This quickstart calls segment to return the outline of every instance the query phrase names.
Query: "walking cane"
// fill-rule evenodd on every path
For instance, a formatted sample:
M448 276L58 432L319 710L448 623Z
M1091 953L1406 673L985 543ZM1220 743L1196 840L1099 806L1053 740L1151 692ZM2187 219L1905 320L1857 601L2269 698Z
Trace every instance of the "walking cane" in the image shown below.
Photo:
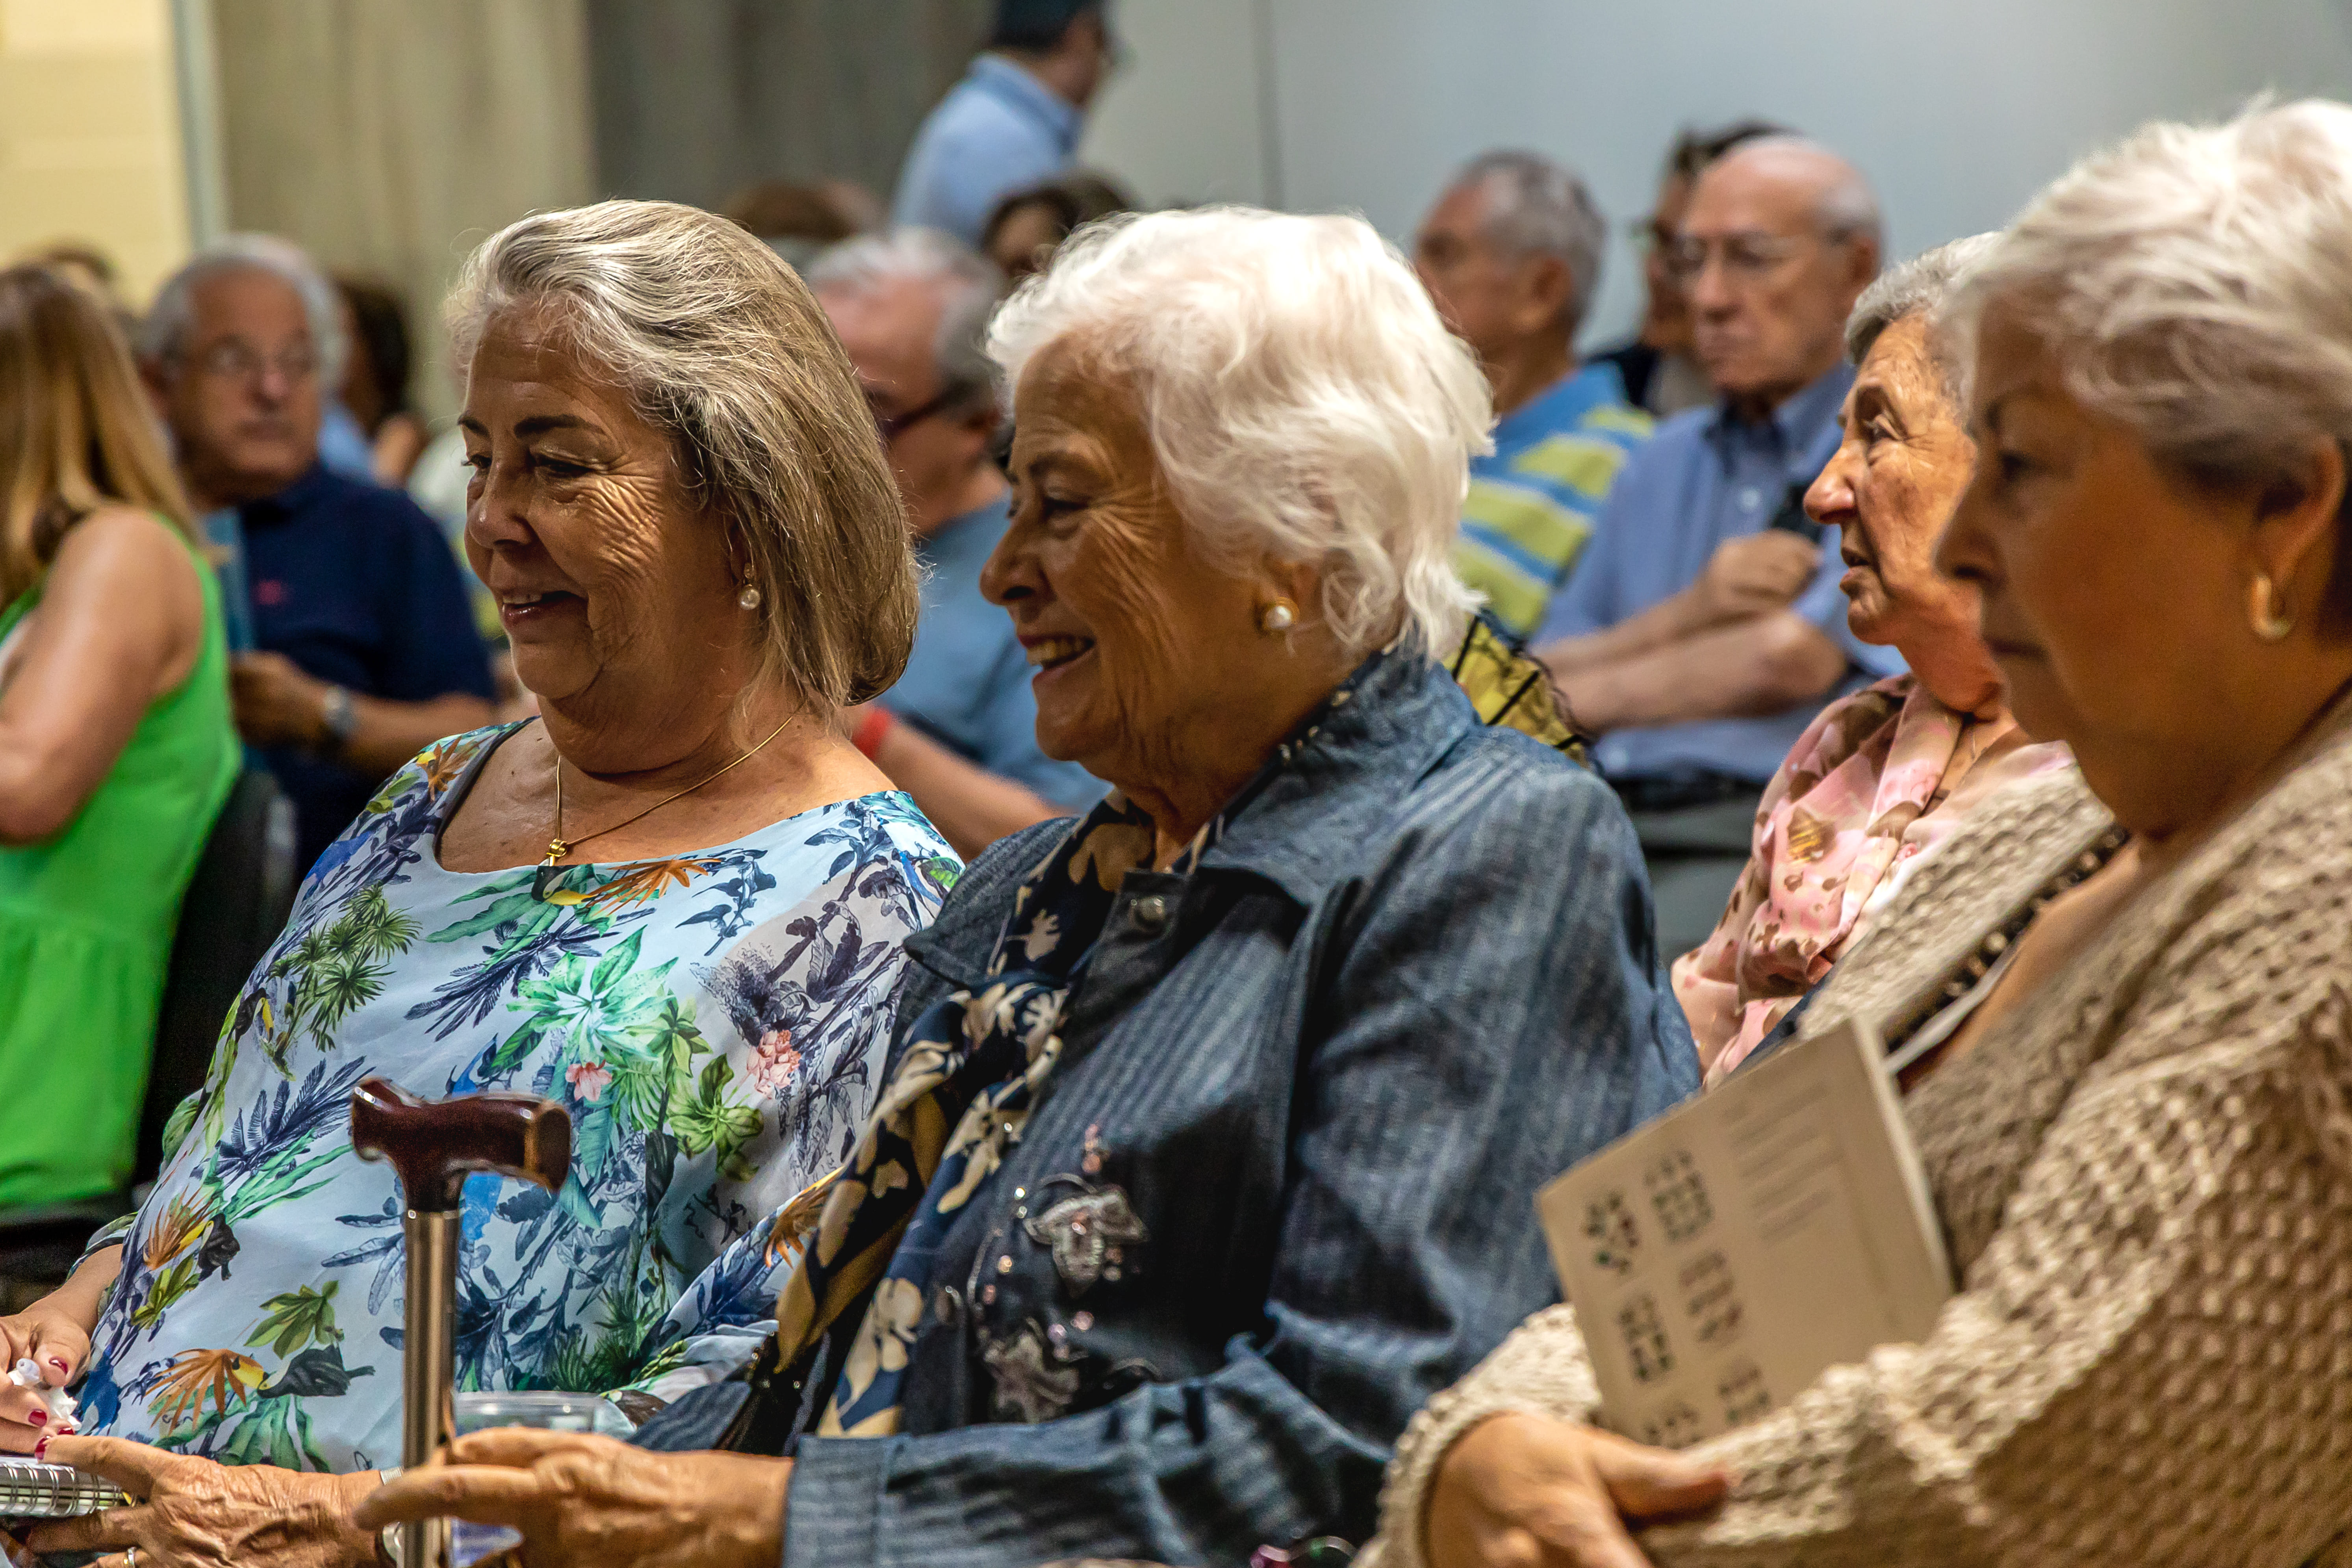
M408 1094L383 1078L362 1079L352 1097L352 1146L364 1158L391 1163L404 1191L406 1285L404 1359L403 1465L411 1468L428 1463L454 1436L454 1318L462 1186L467 1173L488 1172L528 1180L553 1192L566 1180L572 1132L568 1113L555 1101L517 1093L485 1093L429 1103ZM450 1522L436 1519L399 1526L402 1568L449 1568Z

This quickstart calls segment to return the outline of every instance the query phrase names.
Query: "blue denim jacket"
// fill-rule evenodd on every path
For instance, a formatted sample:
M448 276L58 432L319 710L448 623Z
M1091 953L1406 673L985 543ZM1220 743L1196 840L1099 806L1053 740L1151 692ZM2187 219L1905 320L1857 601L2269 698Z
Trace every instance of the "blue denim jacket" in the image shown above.
M1366 1540L1391 1444L1420 1404L1460 1377L1557 1290L1530 1201L1538 1185L1696 1089L1696 1052L1654 949L1649 889L1630 826L1607 786L1519 733L1482 728L1458 688L1425 658L1386 655L1189 878L1131 872L1065 1019L1063 1058L1001 1172L949 1237L912 1351L900 1436L801 1439L790 1489L784 1561L792 1568L890 1563L930 1568L1013 1568L1079 1555L1196 1564L1244 1562L1255 1546L1329 1532ZM992 848L971 868L929 929L912 937L898 1029L953 986L979 984L1019 883L1068 825L1046 824Z

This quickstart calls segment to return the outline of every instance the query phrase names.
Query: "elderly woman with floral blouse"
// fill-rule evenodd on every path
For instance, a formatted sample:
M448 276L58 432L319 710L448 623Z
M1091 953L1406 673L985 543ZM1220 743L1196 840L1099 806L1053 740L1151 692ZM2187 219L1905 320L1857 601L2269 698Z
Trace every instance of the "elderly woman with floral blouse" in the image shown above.
M1608 1433L1574 1310L1548 1310L1413 1422L1390 1477L1378 1568L2111 1568L2341 1565L2352 1546L2352 106L2312 101L2259 109L2222 126L2156 125L2087 160L2040 195L1963 279L1953 304L1979 457L1937 560L1979 590L1982 633L2028 730L2069 743L2078 764L2002 790L1919 868L1809 1005L1792 1049L1856 1019L1918 1063L1901 1101L1955 1265L1958 1290L1917 1343L1885 1343L1721 1436L1677 1455Z
M1008 838L978 859L914 951L887 1087L780 1302L778 1335L740 1382L693 1392L639 1436L666 1454L541 1432L461 1438L447 1466L404 1476L367 1507L371 1521L442 1512L516 1524L530 1564L852 1564L915 1560L941 1568L1019 1568L1067 1554L1223 1563L1321 1534L1367 1535L1388 1447L1413 1407L1555 1290L1528 1192L1695 1087L1696 1059L1663 980L1632 827L1601 782L1526 735L1485 727L1433 652L1458 642L1466 604L1447 563L1472 450L1490 422L1483 380L1398 255L1360 220L1220 209L1114 221L1082 231L1000 315L992 344L1014 387L1016 515L982 578L1036 665L1040 744L1117 786L1091 816Z
M917 605L915 574L895 490L853 372L807 289L765 247L709 214L665 204L615 203L524 219L475 253L450 310L467 380L467 553L500 608L541 719L443 741L394 776L310 872L285 932L251 977L151 1199L57 1294L0 1324L8 1357L32 1356L53 1384L76 1383L87 1426L71 1457L147 1501L80 1524L69 1544L146 1567L370 1561L376 1544L349 1516L399 1442L402 1204L391 1169L358 1159L347 1132L351 1088L374 1073L426 1096L513 1088L560 1099L575 1126L572 1173L558 1193L478 1176L465 1193L457 1373L465 1387L676 1391L724 1375L751 1354L787 1258L761 1252L728 1295L681 1295L707 1263L837 1160L873 1103L906 935L928 921L957 863L914 808L836 732L835 709L888 686L908 656ZM0 1392L0 1446L24 1451L49 1439L31 1390Z
M1934 314L1968 264L1993 243L1988 235L1947 245L1883 274L1859 299L1847 325L1847 349L1858 370L1843 411L1843 440L1804 499L1811 516L1839 530L1851 627L1862 641L1896 647L1910 669L1830 705L1801 736L1762 797L1749 865L1714 934L1673 964L1674 992L1688 1017L1710 1083L1734 1069L1823 978L1926 853L1954 833L1976 806L2004 785L2071 763L2064 745L2030 738L2009 714L2000 671L1977 630L1977 590L1936 572L1933 552L1974 464L1950 347L1937 329Z

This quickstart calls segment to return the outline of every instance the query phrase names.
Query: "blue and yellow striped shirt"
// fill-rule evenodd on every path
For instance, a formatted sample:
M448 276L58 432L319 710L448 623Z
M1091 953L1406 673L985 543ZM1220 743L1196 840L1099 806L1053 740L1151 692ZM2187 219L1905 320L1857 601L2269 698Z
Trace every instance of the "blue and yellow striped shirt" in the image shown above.
M1652 434L1653 419L1626 402L1619 373L1612 364L1593 362L1497 423L1493 455L1474 459L1454 563L1462 581L1485 596L1490 615L1515 637L1524 637L1540 625L1551 595L1567 579L1591 534L1594 518L1627 458Z

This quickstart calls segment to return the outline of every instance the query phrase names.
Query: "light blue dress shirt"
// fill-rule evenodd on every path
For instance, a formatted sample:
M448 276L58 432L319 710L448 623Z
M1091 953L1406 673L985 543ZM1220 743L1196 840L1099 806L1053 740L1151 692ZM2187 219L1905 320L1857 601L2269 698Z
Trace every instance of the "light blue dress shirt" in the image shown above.
M1070 166L1083 124L1082 112L1018 65L1001 56L984 53L926 119L914 140L900 175L892 212L895 224L939 228L977 247L994 205L1009 193L1047 179Z
M1696 582L1719 543L1765 530L1794 485L1811 482L1834 452L1839 437L1838 413L1853 374L1843 363L1758 424L1735 420L1722 405L1687 411L1666 421L1621 472L1573 577L1554 599L1535 643L1596 632L1632 617ZM1663 779L1714 773L1766 784L1820 708L1871 681L1904 672L1906 664L1894 649L1864 644L1848 628L1836 529L1823 532L1820 571L1790 608L1825 633L1850 658L1849 675L1819 700L1771 717L1719 720L1614 731L1597 742L1593 759L1606 776L1623 779Z
M985 600L979 584L981 572L1009 523L1008 503L1001 499L948 522L916 547L925 573L923 607L911 656L900 679L878 700L891 711L972 763L1021 784L1054 805L1082 812L1101 798L1107 787L1078 765L1049 759L1038 748L1031 669L1007 612Z

